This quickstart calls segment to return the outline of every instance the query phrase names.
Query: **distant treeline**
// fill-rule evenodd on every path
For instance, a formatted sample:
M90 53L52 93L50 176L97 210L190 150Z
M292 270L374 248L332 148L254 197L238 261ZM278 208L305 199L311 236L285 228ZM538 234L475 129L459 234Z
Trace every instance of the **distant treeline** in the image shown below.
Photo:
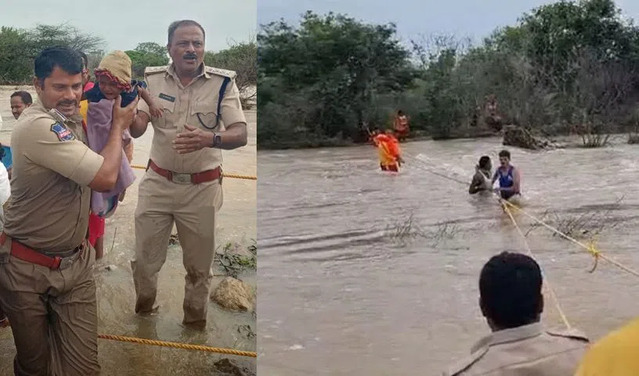
M80 50L87 54L91 71L97 66L106 52L102 48L105 44L102 38L82 32L76 28L65 24L60 25L39 25L32 29L27 30L8 27L0 27L0 84L11 84L15 85L30 84L33 76L33 60L42 49L52 46L67 46ZM256 85L257 81L257 46L254 40L249 42L237 43L227 49L216 52L206 51L204 64L220 68L233 70L237 72L237 84L241 91ZM138 44L135 49L125 51L132 61L132 71L134 78L142 78L144 70L147 66L165 65L169 63L166 47L154 42L144 42Z
M478 44L448 36L433 36L411 41L411 48L404 47L397 38L395 24L379 25L366 24L344 15L329 14L321 16L308 11L297 27L281 21L262 26L258 38L259 80L259 113L258 142L261 147L308 147L355 141L363 137L362 124L390 127L393 112L400 109L412 116L411 128L419 133L448 139L496 122L519 125L538 133L554 135L577 129L582 133L594 135L622 130L637 124L636 108L639 97L639 28L622 17L613 0L585 0L577 2L562 1L542 6L522 15L515 25L498 29Z

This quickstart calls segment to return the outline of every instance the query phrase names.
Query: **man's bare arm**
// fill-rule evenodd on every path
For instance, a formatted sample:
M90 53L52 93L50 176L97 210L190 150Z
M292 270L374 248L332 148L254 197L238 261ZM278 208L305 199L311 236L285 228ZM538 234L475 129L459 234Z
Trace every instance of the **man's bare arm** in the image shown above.
M521 178L520 173L518 168L516 168L514 169L513 178L513 183L512 190L515 192L520 192L520 182Z
M474 175L469 188L469 192L470 194L474 194L480 191L479 186L480 188L481 183L480 178L476 175Z

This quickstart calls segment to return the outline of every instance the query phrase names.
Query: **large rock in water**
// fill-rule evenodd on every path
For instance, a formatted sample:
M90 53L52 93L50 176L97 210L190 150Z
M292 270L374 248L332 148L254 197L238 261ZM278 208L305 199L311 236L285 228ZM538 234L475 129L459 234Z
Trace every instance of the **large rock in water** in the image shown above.
M512 125L508 125L504 128L503 145L519 147L522 148L535 150L551 148L555 148L558 146L551 142L538 137L533 136L529 131L522 127Z
M251 288L244 282L232 277L226 277L217 287L211 295L211 299L225 309L236 311L253 311L255 299Z
M484 122L488 127L496 132L498 132L502 130L502 120L500 116L496 115L488 115L484 117Z
M214 363L214 365L217 371L216 375L223 376L255 376L256 374L255 370L250 368L246 366L242 366L235 361L227 358L224 358Z

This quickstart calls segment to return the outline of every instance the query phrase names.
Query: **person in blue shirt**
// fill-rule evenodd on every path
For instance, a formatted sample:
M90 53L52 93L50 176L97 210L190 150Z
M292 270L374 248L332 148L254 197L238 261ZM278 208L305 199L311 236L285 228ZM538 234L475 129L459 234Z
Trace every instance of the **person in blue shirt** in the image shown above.
M510 164L511 156L510 152L507 150L502 150L499 154L500 167L498 167L492 179L491 186L495 181L499 180L499 187L495 188L495 192L499 194L502 199L508 200L516 196L521 196L521 176L518 168Z

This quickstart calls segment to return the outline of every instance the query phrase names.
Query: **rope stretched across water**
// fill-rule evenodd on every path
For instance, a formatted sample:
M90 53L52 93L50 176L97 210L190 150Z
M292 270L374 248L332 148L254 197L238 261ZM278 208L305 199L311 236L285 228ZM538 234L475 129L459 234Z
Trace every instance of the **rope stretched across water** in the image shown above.
M629 273L639 277L639 272L631 268L626 266L615 260L605 255L599 250L593 244L587 245L575 239L553 227L549 225L543 221L531 215L522 209L515 205L505 200L502 200L505 204L514 208L535 221L546 228L567 240L572 242L587 250L591 254L594 256L596 261L599 258L603 259L608 262Z
M117 341L166 347L190 350L202 351L207 352L224 354L251 357L258 357L256 352L237 350L233 349L212 347L203 345L196 345L156 340L152 340L133 337L120 336L116 335L99 334L98 338Z
M551 286L550 282L545 273L541 265L539 263L539 267L543 276L544 281L545 281L544 285L547 289L556 307L559 314L567 329L570 330L571 326L564 312L561 307L557 296ZM522 231L507 205L502 203L503 210L507 213L513 224L522 238L526 249L530 257L534 259L536 258L533 254L528 242L526 236Z
M583 248L587 251L594 257L596 262L600 258L635 276L639 277L639 272L603 254L601 250L597 249L593 244L587 245L573 238L529 213L516 205L499 197L498 201L522 213L539 224L565 239L574 243ZM410 159L421 163L423 165L416 164L417 167L433 174L464 185L467 185L467 183L455 178L433 171L429 167L424 166L424 162L416 158L410 157Z
M242 179L249 180L257 180L257 177L258 176L227 173L223 172L221 176L228 178ZM137 169L141 169L146 170L147 166L135 165L131 165L132 168Z
M544 278L544 286L548 291L551 298L564 324L569 331L571 326L566 315L560 305L558 298L551 285L549 279L539 263L540 270ZM517 231L522 238L526 250L531 258L536 259L528 242L526 237L514 217L509 207L502 202L508 202L504 200L500 200L500 203L504 210L506 212ZM438 173L434 171L426 170L434 174L458 183L466 185L466 183L462 181L443 174ZM411 158L412 160L422 162L415 158Z
M629 273L639 277L639 273L613 259L603 255L601 251L595 248L594 244L587 245L571 237L525 211L521 208L514 204L497 196L498 201L508 215L518 232L522 237L526 248L530 256L534 258L532 251L527 241L526 236L522 231L511 212L511 208L519 211L539 224L566 239L576 244L585 249L595 257L595 268L598 258L602 258L623 270ZM571 326L559 303L559 301L547 278L544 276L546 286L562 320L568 329L571 329ZM409 159L419 162L416 166L430 173L461 184L466 185L467 183L455 178L436 172L424 165L422 161L416 158ZM540 264L541 273L545 275Z

